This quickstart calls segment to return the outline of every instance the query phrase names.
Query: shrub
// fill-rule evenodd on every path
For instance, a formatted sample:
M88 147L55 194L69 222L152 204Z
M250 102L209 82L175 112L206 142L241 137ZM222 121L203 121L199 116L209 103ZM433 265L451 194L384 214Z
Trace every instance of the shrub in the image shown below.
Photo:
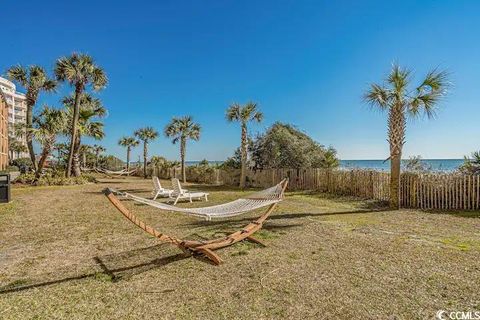
M190 176L190 179L192 179L198 182L201 182L208 181L208 178L214 173L216 166L211 166L208 162L207 160L201 160L197 165L188 167L187 169L188 171L187 176Z
M20 171L19 167L17 166L7 166L5 172L15 172Z
M418 173L422 173L426 172L431 171L432 168L426 163L422 161L422 157L418 155L419 156L413 156L406 160L405 165L405 170L411 172Z
M22 174L16 179L16 183L29 184L34 184L40 186L67 185L78 185L97 182L96 181L95 177L91 175L85 174L79 177L75 177L65 178L63 171L47 171L39 180L35 182L35 174L31 172L26 173Z
M271 168L333 168L338 166L339 162L334 147L327 148L315 141L307 135L291 125L277 122L268 129L266 133L259 136L255 140L251 149L251 155L254 167L258 169Z
M17 158L19 159L12 160L11 163L13 166L18 167L19 171L24 172L31 171L33 167L30 158Z
M468 174L480 175L480 151L472 152L471 157L469 157L465 156L463 165L458 169L463 173Z

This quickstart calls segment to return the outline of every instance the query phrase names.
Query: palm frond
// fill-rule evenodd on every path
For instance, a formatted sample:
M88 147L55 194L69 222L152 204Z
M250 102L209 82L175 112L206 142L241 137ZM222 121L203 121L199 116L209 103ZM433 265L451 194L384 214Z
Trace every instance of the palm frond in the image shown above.
M449 74L446 70L440 71L434 69L427 74L424 80L421 85L417 88L417 92L422 93L426 91L440 92L444 95L450 84L448 80L449 78Z
M13 66L7 70L7 76L10 80L15 81L16 81L22 85L23 87L27 87L28 83L27 74L28 73L25 67L24 67L20 65L16 65L18 66Z
M364 101L372 106L377 107L378 107L383 110L384 110L388 107L390 98L388 89L380 85L376 84L372 84L369 91L368 90L364 96Z
M125 147L133 147L138 146L139 142L138 140L133 137L129 137L123 136L118 142L119 145Z
M55 80L51 79L46 79L43 84L42 87L43 90L47 92L55 92L57 87L57 82Z
M85 54L72 53L69 57L62 57L57 60L54 71L58 81L66 81L77 88L82 89L90 83L92 87L96 92L97 91L105 87L108 81L107 77L103 69L95 64L93 58Z
M191 139L197 141L200 139L201 126L193 121L193 117L189 116L185 116L183 117L174 117L169 124L165 127L164 132L165 136L172 139L172 143L176 143L182 139Z
M34 122L34 127L30 129L35 139L42 144L51 143L55 140L55 137L63 131L65 127L67 122L67 118L63 110L53 108L48 106L44 106L41 112L35 117Z
M158 132L152 127L144 127L146 128L142 128L135 131L134 134L137 138L145 142L148 142L157 138L158 136Z
M441 99L445 96L449 85L448 80L448 73L444 71L438 71L435 69L428 73L424 80L416 90L416 95L412 97L408 110L409 114L414 117L417 117L423 113L429 118L435 117L436 112L436 107Z
M226 113L226 117L227 121L232 122L241 120L240 119L240 113L241 105L237 103L233 103L227 108Z
M91 75L93 88L96 92L106 87L107 83L108 83L108 79L104 70L99 67L95 67Z
M398 64L394 64L390 73L388 77L387 76L387 81L394 89L395 94L397 95L401 95L406 92L410 79L410 74L411 74L410 70L401 68Z

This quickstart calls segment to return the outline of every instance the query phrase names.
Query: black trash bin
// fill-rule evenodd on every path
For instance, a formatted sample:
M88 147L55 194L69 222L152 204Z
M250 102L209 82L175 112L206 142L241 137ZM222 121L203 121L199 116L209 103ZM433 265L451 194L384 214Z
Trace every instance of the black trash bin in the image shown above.
M0 174L0 203L6 203L10 202L11 198L10 185L10 175L8 174Z

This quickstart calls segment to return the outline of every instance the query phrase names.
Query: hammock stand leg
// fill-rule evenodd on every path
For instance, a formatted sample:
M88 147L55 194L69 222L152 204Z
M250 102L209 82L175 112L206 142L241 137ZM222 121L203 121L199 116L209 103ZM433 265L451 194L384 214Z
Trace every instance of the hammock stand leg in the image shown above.
M104 193L112 204L131 222L146 232L162 241L176 246L183 251L190 254L202 254L212 261L216 265L220 265L223 261L214 251L214 250L226 247L238 242L246 239L256 243L265 245L251 235L262 228L264 222L274 210L277 205L277 203L272 204L265 213L256 220L250 223L242 229L227 236L220 238L207 241L202 241L183 240L170 236L161 233L138 218L126 208L110 189L105 189ZM288 184L288 180L284 180L282 188L282 192L284 192Z
M249 236L245 239L250 241L252 242L260 245L264 247L266 247L266 244L256 238L252 236Z
M223 261L216 253L209 249L198 249L197 252L202 254L209 259L216 265L219 265L223 263Z

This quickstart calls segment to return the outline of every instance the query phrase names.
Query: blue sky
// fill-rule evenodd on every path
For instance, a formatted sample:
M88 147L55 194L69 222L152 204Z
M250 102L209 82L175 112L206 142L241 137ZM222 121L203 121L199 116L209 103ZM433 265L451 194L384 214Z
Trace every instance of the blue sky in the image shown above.
M265 122L251 127L253 132L261 131L277 120L296 125L322 144L334 146L342 159L382 159L387 157L386 115L370 110L362 101L362 94L371 82L381 81L394 61L412 69L419 77L435 66L450 71L453 86L449 95L439 106L438 118L432 121L421 119L409 122L404 156L420 155L426 158L458 158L480 148L480 89L479 1L282 1L278 0L264 1L153 1L87 0L80 2L53 0L25 1L6 1L2 5L2 39L0 47L0 74L13 64L40 64L52 70L55 59L75 51L91 54L106 71L110 80L108 87L98 95L110 111L105 123L107 137L101 142L110 152L125 159L124 150L116 144L118 139L143 126L153 126L161 131L173 116L192 115L203 127L201 141L189 143L187 158L191 160L207 159L221 160L231 155L239 143L240 132L237 125L226 123L224 115L225 109L232 102L256 101L265 115ZM151 145L151 154L162 155L170 159L178 158L178 147L162 136ZM70 88L65 84L56 95L42 95L39 102L57 105L61 95L69 92ZM142 151L137 147L133 159Z

